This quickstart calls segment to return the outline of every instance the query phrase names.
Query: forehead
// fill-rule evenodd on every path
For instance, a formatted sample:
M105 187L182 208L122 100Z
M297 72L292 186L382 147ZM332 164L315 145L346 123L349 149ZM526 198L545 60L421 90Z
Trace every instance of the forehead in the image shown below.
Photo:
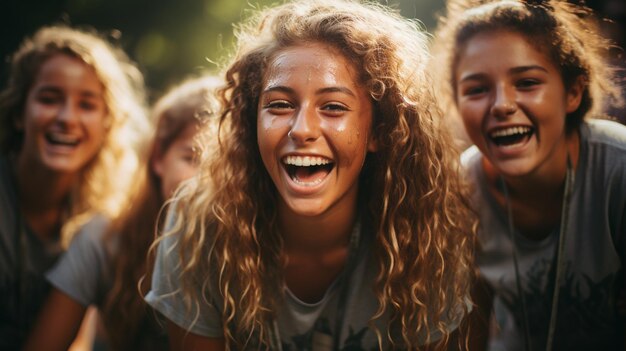
M296 80L323 83L329 83L341 81L345 84L357 85L357 71L353 63L348 59L338 50L331 46L321 43L308 43L301 45L288 47L281 50L274 54L269 61L264 77L264 86L272 85L276 83Z
M52 84L101 92L103 87L93 68L78 58L65 54L60 53L52 56L43 62L35 78L35 84Z
M548 53L544 52L539 43L532 42L529 38L519 32L508 30L497 30L491 31L480 32L469 38L459 52L458 63L458 68L486 68L490 69L518 67L533 65L538 65L551 70L557 71L556 67L552 62Z

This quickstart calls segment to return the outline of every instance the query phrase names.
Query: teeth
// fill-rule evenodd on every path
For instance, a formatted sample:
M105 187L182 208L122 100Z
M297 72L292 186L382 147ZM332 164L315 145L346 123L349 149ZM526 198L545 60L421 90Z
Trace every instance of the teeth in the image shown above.
M517 127L511 127L503 129L501 129L491 133L490 135L492 138L509 136L517 134L523 134L528 133L532 130L531 129L530 127L526 127L521 126Z
M49 133L51 134L48 134L48 139L52 142L64 144L69 144L73 145L78 143L79 142L79 138L67 135L53 133Z
M303 166L312 166L325 165L331 163L331 160L323 157L309 156L288 156L284 158L283 162L288 165Z

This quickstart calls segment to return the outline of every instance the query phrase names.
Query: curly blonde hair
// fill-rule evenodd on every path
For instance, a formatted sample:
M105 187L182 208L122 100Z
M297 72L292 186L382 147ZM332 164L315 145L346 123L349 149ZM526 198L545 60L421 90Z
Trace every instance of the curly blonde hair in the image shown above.
M179 235L182 294L189 309L205 300L210 288L224 298L223 321L224 335L229 348L246 349L252 335L265 347L270 347L270 321L282 295L283 242L277 229L277 193L260 157L257 141L257 110L264 74L270 59L283 49L308 43L322 43L334 47L353 63L373 101L374 111L373 134L379 150L368 156L360 176L360 190L368 216L374 219L377 272L374 290L379 307L371 322L381 346L384 338L393 347L416 349L420 339L437 331L441 333L440 347L446 345L449 333L445 322L466 311L473 253L474 221L464 194L465 188L459 178L458 152L451 146L451 138L442 122L425 68L428 58L426 35L417 24L377 4L348 1L307 0L290 3L261 11L237 28L238 49L225 73L226 86L221 93L223 106L218 141L214 130L206 133L199 177L178 194L175 221L168 232ZM386 312L391 312L391 324L400 331L399 336L375 327L373 322ZM193 291L202 285L202 297Z
M15 125L15 121L22 119L27 95L35 81L41 67L47 60L55 55L62 54L77 58L93 68L104 89L104 98L107 110L105 121L107 132L101 149L94 158L81 172L81 179L77 184L78 189L71 196L69 218L64 224L62 230L62 238L65 245L79 226L95 212L114 218L127 206L127 196L134 174L138 166L137 151L151 127L146 115L143 77L141 73L122 50L114 46L105 39L94 32L72 28L64 25L42 27L30 38L26 39L12 57L7 87L0 94L0 152L6 154L19 153L22 146L23 134Z
M546 55L560 71L563 82L567 89L581 77L584 85L581 102L577 110L567 114L566 127L568 132L576 130L587 116L599 117L610 106L623 106L621 88L616 80L614 67L610 66L607 61L610 42L598 35L597 22L591 9L559 0L451 0L447 2L445 15L440 17L433 49L434 58L432 68L443 79L437 80L440 99L442 106L448 106L447 112L455 114L451 107L456 106L455 71L460 55L469 40L478 33L507 30L519 33Z

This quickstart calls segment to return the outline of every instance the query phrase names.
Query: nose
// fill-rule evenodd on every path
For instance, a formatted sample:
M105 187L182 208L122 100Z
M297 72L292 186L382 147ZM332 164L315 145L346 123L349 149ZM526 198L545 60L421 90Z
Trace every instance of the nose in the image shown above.
M514 94L509 87L504 86L500 86L495 89L495 94L493 103L491 109L491 114L497 117L503 118L513 114L517 111L517 106Z
M57 121L65 125L74 123L78 120L78 116L77 109L71 101L65 101L61 107L58 113L57 117Z
M319 137L320 133L319 117L317 115L315 107L311 106L302 106L296 113L293 118L291 128L288 133L288 137L295 142L300 144L313 141Z

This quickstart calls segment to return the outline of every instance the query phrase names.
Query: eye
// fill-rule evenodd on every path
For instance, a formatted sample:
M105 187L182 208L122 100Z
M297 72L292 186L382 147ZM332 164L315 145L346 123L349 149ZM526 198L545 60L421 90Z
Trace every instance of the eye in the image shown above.
M487 86L479 85L475 85L477 86L471 86L467 87L462 90L462 95L465 96L473 97L478 96L487 92L488 90Z
M347 111L350 111L349 107L343 104L336 102L333 102L325 104L321 107L321 110L325 112L326 114L331 115L337 116L342 114Z
M287 100L278 99L280 100L274 100L270 101L263 106L263 109L274 115L286 115L292 113L294 109L294 105Z
M182 156L183 161L184 161L189 164L195 164L195 158L193 154L186 154Z
M271 101L263 106L264 109L266 109L277 112L280 111L289 110L293 109L293 106L289 101L285 100L273 100L275 101Z
M537 79L526 78L525 79L521 79L516 82L516 86L521 89L528 89L540 84L540 81L536 80Z
M46 105L53 105L59 103L61 99L58 95L54 94L42 94L38 95L36 100L40 103Z
M79 103L79 107L84 110L87 111L93 111L97 109L98 108L98 104L94 102L87 100L81 100Z

